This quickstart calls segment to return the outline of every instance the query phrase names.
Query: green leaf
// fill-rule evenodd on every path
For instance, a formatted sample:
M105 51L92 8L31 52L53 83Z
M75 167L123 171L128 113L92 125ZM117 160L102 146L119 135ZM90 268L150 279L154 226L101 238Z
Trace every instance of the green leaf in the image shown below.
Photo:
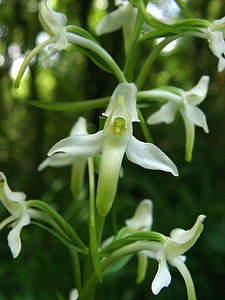
M82 53L89 57L98 67L105 71L109 73L113 73L112 72L107 63L97 54L89 49L81 47L77 45L76 45Z
M29 104L36 107L47 110L54 111L74 112L87 111L95 109L104 107L107 105L110 98L109 97L105 97L103 98L95 99L82 101L74 102L59 102L39 101L35 100L31 101L28 101L28 105Z
M132 257L134 255L127 255L119 259L115 262L113 263L105 270L104 275L110 275L115 273L121 270L129 261Z

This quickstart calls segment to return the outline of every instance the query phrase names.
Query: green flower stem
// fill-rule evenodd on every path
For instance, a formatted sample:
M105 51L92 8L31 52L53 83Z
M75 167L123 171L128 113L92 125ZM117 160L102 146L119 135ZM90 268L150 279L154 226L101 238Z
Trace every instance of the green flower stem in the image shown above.
M143 43L142 42L151 40L155 39L169 36L173 35L175 35L164 31L155 30L153 31L147 32L142 35L139 40L139 43Z
M12 215L3 220L0 224L0 230L1 230L7 225L10 223L11 223L17 219L17 217Z
M134 72L134 67L137 57L138 49L140 45L138 43L140 35L144 20L143 19L142 15L139 10L137 17L136 23L134 29L128 50L128 52L124 68L124 73L129 83L130 81L131 83Z
M184 263L178 258L177 258L173 260L173 263L175 266L179 271L181 273L186 285L187 292L188 296L188 300L196 300L196 297L195 290L192 278L188 269Z
M186 118L183 118L185 127L186 140L185 145L185 159L188 163L189 162L192 160L192 154L194 146L195 134L195 125L187 120Z
M148 127L146 123L144 118L143 117L141 112L139 108L137 106L138 115L140 122L140 123L142 130L143 133L147 142L149 143L153 143L153 140Z
M137 98L138 100L145 99L149 101L163 101L161 102L167 101L171 101L176 103L179 101L180 97L181 96L179 96L173 92L167 91L168 90L156 89L152 89L154 90L140 91L137 94Z
M118 80L120 82L125 82L127 81L123 73L119 67L107 51L99 45L96 43L90 40L73 33L67 32L66 35L68 41L74 44L88 49L92 51L101 57L107 64Z
M95 190L94 169L94 165L93 160L92 158L88 158L88 162L89 182L89 189L90 197L89 195L90 201L90 217L89 230L90 246L90 250L94 267L97 275L100 282L102 281L102 272L100 264L100 260L98 251L99 247L99 243L97 237L96 231L95 214Z
M76 251L72 249L70 249L70 253L72 262L74 276L76 287L78 291L79 294L81 291L82 286L81 279L81 274L79 258L77 251Z
M146 273L148 264L148 258L144 253L140 252L138 254L138 266L136 282L138 284L140 284L145 278Z
M42 49L51 44L57 41L58 37L53 37L45 41L39 45L29 52L25 58L23 63L20 69L14 84L15 89L16 88L18 88L20 84L20 82L26 69L31 61Z
M105 217L98 214L98 212L96 212L95 216L96 224L95 222L96 226L96 233L97 239L99 243L99 245L100 245L102 237L103 229L104 229Z
M188 18L190 19L182 20L178 21L173 24L174 25L181 28L182 29L186 27L184 26L190 26L197 30L200 27L207 28L210 24L210 22L208 20L196 18ZM196 28L197 26L198 28Z
M47 204L42 201L38 200L30 200L26 202L26 206L27 208L31 208L31 207L39 209L47 214L61 229L66 235L70 241L75 243L79 248L86 252L87 250L86 246L85 245L81 239L79 237L75 231L71 226L71 225L64 220L56 211Z
M177 34L176 36L168 37L166 38L162 41L156 46L155 47L148 57L141 70L137 78L136 84L139 90L140 89L141 89L148 74L149 74L150 68L150 67L152 64L157 58L162 49L171 42L179 37Z
M76 162L72 164L71 176L70 183L70 188L74 198L75 199L77 200L82 193L83 189L84 179L86 163L86 158L82 158L78 160L76 160Z

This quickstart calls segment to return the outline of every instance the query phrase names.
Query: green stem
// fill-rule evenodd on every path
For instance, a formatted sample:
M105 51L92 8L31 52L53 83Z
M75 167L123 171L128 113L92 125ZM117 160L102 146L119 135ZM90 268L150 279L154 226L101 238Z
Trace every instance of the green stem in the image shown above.
M141 43L145 41L154 40L152 39L160 38L173 35L173 34L162 31L156 30L148 32L147 32L143 34L139 40L139 43Z
M125 82L127 81L123 73L119 67L114 60L106 50L96 43L90 40L73 33L67 32L66 35L68 41L79 46L83 47L92 51L102 58L107 64L118 80L120 82Z
M88 162L89 182L89 189L90 197L89 195L90 201L90 217L89 230L90 246L90 250L94 267L97 275L100 282L102 281L102 273L100 265L99 252L98 254L99 243L97 237L96 231L95 212L95 190L94 169L94 165L93 160L92 158L88 158Z
M138 100L157 101L165 102L166 101L171 101L179 105L181 96L177 93L177 91L175 87L171 87L171 91L164 89L166 90L160 89L155 89L143 91L139 91L137 94L137 98ZM172 91L173 88L173 93Z
M98 213L97 211L95 215L96 221L96 234L99 245L101 243L102 235L104 227L105 221L105 217L98 214Z
M70 253L71 257L73 270L76 286L77 290L78 288L78 293L82 292L81 291L82 286L81 279L81 275L80 266L79 257L77 251L75 251L72 249L70 249Z
M17 88L19 87L21 79L22 79L24 72L25 74L26 69L33 58L34 57L44 48L49 45L57 41L58 37L52 37L39 45L29 52L27 56L26 56L22 65L20 69L14 84L14 87Z
M152 64L157 58L162 49L171 42L179 37L179 36L175 35L177 36L168 37L166 38L157 45L153 50L148 57L141 70L137 78L136 84L139 90L141 89L147 76L149 73L150 67Z
M153 143L153 140L147 125L144 118L143 117L141 112L139 108L137 106L138 115L140 122L141 127L146 140L149 143Z
M72 165L71 175L70 184L70 188L73 195L74 199L75 202L80 199L80 197L82 193L84 185L84 178L85 174L86 164L87 163L86 158L82 158L80 159L75 161Z
M137 55L139 43L138 43L141 31L143 24L143 18L141 12L139 11L138 13L136 22L130 43L126 60L124 69L124 73L126 77L129 82L133 80L132 79L134 72L134 67L137 57Z
M185 282L187 290L188 298L188 300L196 300L196 297L195 290L191 275L188 269L184 263L178 258L177 258L173 260L173 263L177 269L178 269L182 276Z

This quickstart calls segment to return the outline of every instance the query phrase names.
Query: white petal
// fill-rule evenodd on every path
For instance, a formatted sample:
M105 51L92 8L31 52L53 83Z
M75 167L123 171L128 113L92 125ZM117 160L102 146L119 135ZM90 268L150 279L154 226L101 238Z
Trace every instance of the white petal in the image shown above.
M203 128L206 133L208 133L209 132L207 123L205 115L198 107L191 105L185 105L184 110L186 117L194 124L198 126Z
M179 244L183 244L186 243L191 240L195 236L197 231L198 231L199 227L201 227L204 220L206 216L204 215L199 215L195 223L191 229L187 230L182 229L178 228L175 229L171 231L170 236L173 241Z
M225 52L223 52L223 56L221 55L220 59L219 57L218 66L218 72L221 72L225 70L225 59L224 57L225 53L224 55Z
M70 135L81 134L88 134L87 127L87 122L85 118L83 117L79 117L78 119L72 128L70 132Z
M110 210L114 200L117 188L117 185L120 173L121 166L123 157L126 149L127 143L126 139L122 137L114 135L106 137L103 143L102 154L101 158L99 174L97 191L96 204L100 215L105 216Z
M100 153L101 151L103 139L103 131L96 132L98 133L88 135L82 134L73 135L61 140L57 143L49 150L48 155L50 156L56 153L57 153L61 152L69 155L73 155L75 157L85 158L94 156Z
M177 111L177 105L173 103L169 102L161 107L158 111L154 113L147 119L147 123L151 125L156 124L158 124L164 122L168 124L173 122Z
M0 196L4 195L8 200L18 202L24 202L26 197L26 195L22 192L15 192L11 191L11 190L8 185L6 177L4 174L5 173L0 172Z
M60 34L61 31L66 24L67 22L67 17L63 14L59 12L57 12L53 10L52 9L49 2L51 2L48 0L44 0L40 2L39 11L39 19L42 25L47 32L53 33L56 35Z
M145 199L146 200L142 200L140 204L138 206L133 217L132 218L125 221L126 225L130 228L136 230L147 230L147 231L151 230L152 223L153 221L153 217L152 213L153 209L153 204L151 200Z
M119 8L105 16L99 23L96 28L96 34L99 35L100 35L116 31L117 30L122 27L127 18L127 9L126 5L123 5L119 7Z
M144 250L140 252L144 253L143 254L149 258L157 260L157 252L148 250Z
M8 237L8 244L11 250L13 257L16 258L19 254L21 250L21 244L20 233L22 228L30 223L30 218L28 213L24 212L22 216L11 231L9 232Z
M222 32L218 31L214 31L216 32L209 32L209 46L211 50L216 57L221 57L222 55L225 51L225 44Z
M174 176L178 176L178 171L175 165L168 157L165 153L161 151L158 147L153 144L141 142L132 136L128 144L126 152L127 156L128 159L132 162L144 168L149 169L156 170L160 170L168 172L171 172Z
M26 196L24 193L20 192L14 192L9 188L6 177L5 177L4 173L0 172L0 199L5 208L8 210L11 215L16 216L20 215L22 209L23 209L25 201Z
M137 89L134 83L129 83L125 82L127 83L119 83L114 91L106 110L103 114L103 115L108 117L111 115L113 116L112 121L112 123L114 119L118 117L123 118L127 121L127 116L129 116L131 122L139 122L138 113L137 114L136 103L136 95Z
M152 291L155 295L159 293L163 287L167 287L170 284L171 280L171 276L168 268L165 253L163 249L158 255L159 264L157 273L152 283Z
M224 56L225 50L225 43L223 33L219 31L208 32L209 40L209 46L214 55L219 59L218 66L218 71L221 72L225 69L225 60Z
M47 158L38 166L38 171L42 171L45 168L49 166L52 167L61 167L71 165L74 161L74 156L72 155L68 155L64 153L57 153Z
M213 21L211 25L210 24L210 29L213 31L220 31L224 33L225 33L225 17L222 18L218 20Z
M188 91L184 92L185 98L186 98L188 103L193 105L197 105L201 103L205 98L207 94L209 81L210 80L209 76L202 76L196 86L195 86L191 89Z

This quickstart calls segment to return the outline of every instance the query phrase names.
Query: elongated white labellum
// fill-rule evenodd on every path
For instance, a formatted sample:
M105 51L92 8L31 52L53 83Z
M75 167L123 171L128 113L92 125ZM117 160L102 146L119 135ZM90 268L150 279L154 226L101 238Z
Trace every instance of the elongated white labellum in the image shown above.
M99 214L103 216L107 215L111 208L115 197L122 161L124 154L126 149L127 143L126 139L125 139L119 135L110 135L105 138L103 144L102 153L99 176L98 180L97 195L96 203Z

